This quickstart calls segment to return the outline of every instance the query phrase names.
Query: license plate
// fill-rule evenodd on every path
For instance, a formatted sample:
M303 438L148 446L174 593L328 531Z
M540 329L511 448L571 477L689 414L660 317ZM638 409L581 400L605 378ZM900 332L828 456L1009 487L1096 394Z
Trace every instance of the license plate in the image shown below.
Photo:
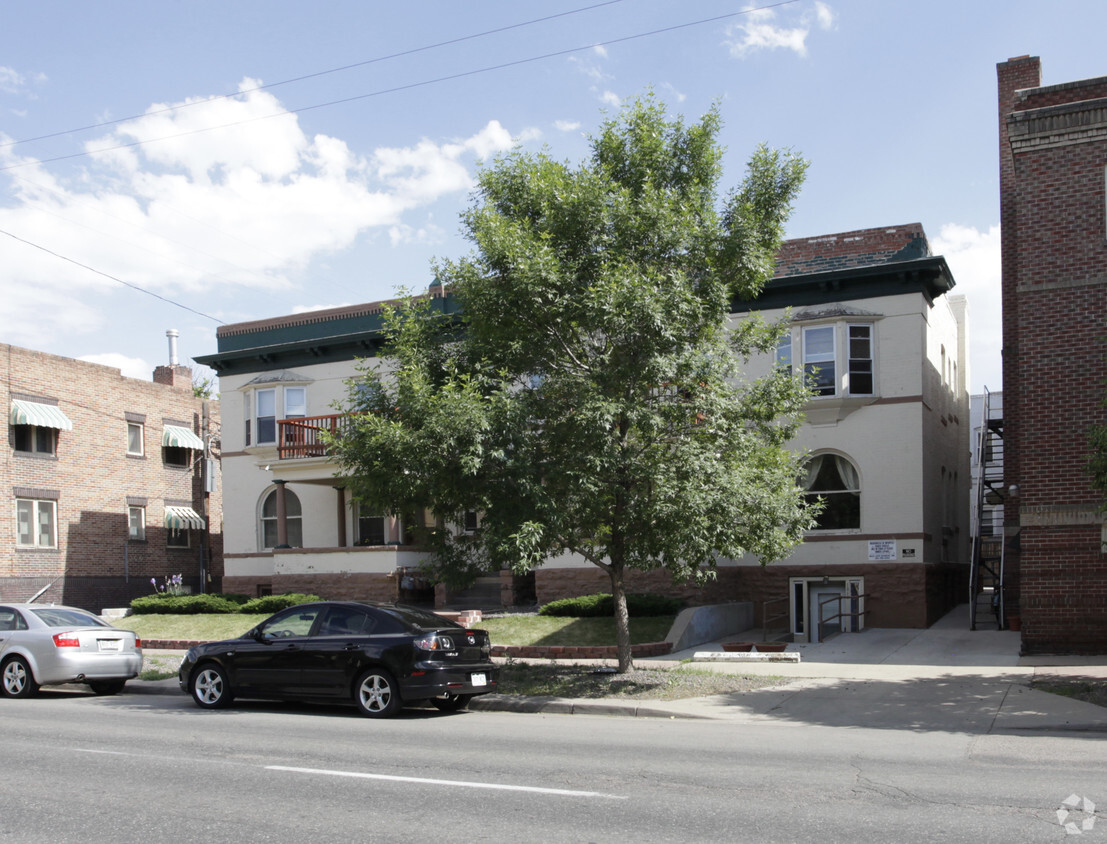
M482 686L487 685L487 677L485 673L473 673L471 676L471 684L475 686Z
M104 652L118 652L122 650L122 640L114 639L98 639L99 651Z

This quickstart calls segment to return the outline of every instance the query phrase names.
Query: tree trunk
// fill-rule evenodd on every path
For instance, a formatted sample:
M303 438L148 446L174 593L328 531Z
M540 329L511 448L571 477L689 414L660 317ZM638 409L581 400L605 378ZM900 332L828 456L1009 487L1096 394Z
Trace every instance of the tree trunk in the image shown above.
M616 639L618 663L618 671L621 675L633 669L633 661L629 627L629 616L623 580L623 565L612 564L609 571L611 581L616 631Z

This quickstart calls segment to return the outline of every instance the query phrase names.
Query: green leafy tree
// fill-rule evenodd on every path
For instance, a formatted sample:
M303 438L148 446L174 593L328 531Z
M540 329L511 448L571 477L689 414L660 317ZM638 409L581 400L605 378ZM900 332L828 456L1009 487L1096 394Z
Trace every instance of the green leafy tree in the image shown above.
M806 163L790 153L758 148L741 185L720 201L719 113L715 108L694 124L667 117L663 105L648 95L605 122L591 142L591 158L574 168L543 153L511 152L481 170L474 206L462 217L475 254L435 267L461 309L451 317L432 301L412 297L391 312L386 323L388 352L351 384L346 410L358 414L334 448L355 498L378 510L404 514L425 507L438 518L426 533L440 578L460 583L493 565L526 571L564 553L579 555L608 574L614 599L620 672L632 666L624 583L628 570L668 569L676 582L712 578L717 559L756 555L764 564L786 555L812 521L796 482L801 457L786 450L806 395L803 385L783 372L750 381L742 368L754 352L771 353L780 330L753 318L730 322L731 297L754 298L771 274L792 200L801 185ZM447 528L473 509L481 514L481 531L465 536Z
M214 398L215 380L214 376L206 376L198 373L193 376L192 390L194 398L209 399Z

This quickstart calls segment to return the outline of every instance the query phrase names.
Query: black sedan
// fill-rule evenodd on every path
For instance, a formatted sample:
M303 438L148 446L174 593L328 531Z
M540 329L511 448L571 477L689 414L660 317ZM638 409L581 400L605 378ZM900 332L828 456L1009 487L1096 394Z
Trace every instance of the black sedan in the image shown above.
M491 647L487 631L468 629L431 612L401 605L348 602L320 602L300 605L281 611L236 639L203 644L189 650L180 666L179 685L204 709L222 708L236 697L351 702L367 717L388 717L396 714L405 704L429 700L442 711L462 710L473 696L495 691L499 669L491 660Z

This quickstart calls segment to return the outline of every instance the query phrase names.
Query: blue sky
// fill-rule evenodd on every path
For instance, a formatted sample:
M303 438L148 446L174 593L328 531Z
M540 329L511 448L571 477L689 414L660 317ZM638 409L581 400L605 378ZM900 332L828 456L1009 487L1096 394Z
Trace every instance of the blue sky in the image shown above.
M995 64L1023 54L1041 55L1046 85L1107 74L1101 43L1107 24L1107 4L1097 0L928 0L800 0L784 3L638 0L553 2L296 3L279 0L169 3L103 2L6 4L0 52L0 341L113 365L138 378L167 360L165 329L179 329L182 358L214 352L217 325L393 296L399 288L422 290L431 280L431 260L466 253L457 217L468 204L477 162L519 143L574 162L587 154L586 136L621 103L651 88L674 110L693 120L718 101L725 120L726 187L739 183L747 157L758 143L795 148L812 163L788 230L790 238L921 221L936 253L945 255L971 308L971 388L1000 389L998 150Z

